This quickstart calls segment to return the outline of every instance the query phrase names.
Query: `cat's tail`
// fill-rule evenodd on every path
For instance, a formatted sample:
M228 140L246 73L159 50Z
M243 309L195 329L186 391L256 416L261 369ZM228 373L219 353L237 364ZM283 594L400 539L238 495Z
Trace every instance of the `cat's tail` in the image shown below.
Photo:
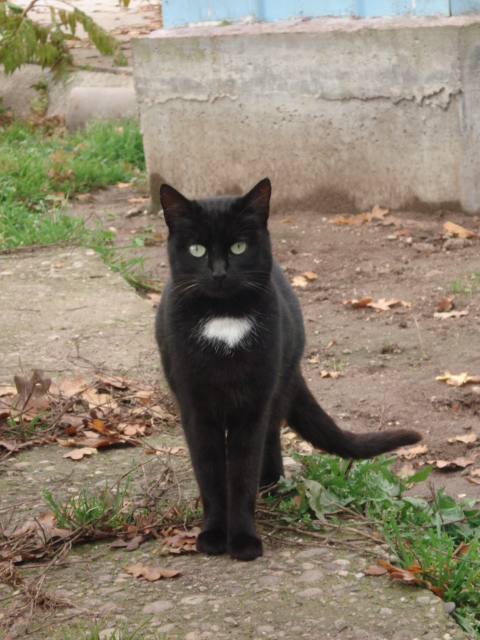
M313 446L329 453L338 455L342 457L355 459L370 458L402 446L414 444L423 438L418 431L402 429L358 434L340 429L329 415L321 408L300 376L300 383L287 418L288 425L297 432L301 437L310 442Z

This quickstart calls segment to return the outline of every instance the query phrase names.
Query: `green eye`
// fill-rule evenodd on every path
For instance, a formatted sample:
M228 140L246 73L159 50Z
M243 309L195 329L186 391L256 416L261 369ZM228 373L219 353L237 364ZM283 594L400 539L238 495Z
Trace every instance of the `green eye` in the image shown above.
M230 247L230 251L235 255L239 255L245 252L247 245L245 242L236 242Z
M197 258L200 258L204 256L206 252L206 248L202 245L198 244L194 244L189 246L189 251L191 255Z

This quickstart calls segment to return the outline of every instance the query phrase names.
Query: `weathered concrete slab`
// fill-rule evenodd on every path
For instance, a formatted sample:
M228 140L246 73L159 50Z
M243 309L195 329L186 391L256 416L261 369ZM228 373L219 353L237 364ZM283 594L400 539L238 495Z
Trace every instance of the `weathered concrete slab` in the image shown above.
M71 375L92 367L87 361L99 367L104 366L110 371L128 371L132 377L137 375L150 376L159 369L159 360L153 337L153 310L119 275L114 273L91 251L81 248L64 248L0 256L0 316L1 320L0 343L0 381L11 384L13 375L24 371L28 376L33 368L43 369L48 375Z
M332 203L363 208L379 202L391 207L404 207L420 202L432 208L447 204L475 213L480 207L480 158L476 152L480 141L479 89L480 21L473 17L452 18L334 19L162 30L132 42L134 74L153 196L162 180L170 182L190 196L242 191L257 181L259 176L268 175L274 184L274 204L329 208Z

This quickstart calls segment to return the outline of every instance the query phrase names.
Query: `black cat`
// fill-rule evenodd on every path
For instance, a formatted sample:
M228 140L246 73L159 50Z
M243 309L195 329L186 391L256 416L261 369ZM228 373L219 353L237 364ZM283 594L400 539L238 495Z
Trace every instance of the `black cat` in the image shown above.
M244 197L217 197L190 201L168 185L161 185L160 195L166 222L169 228L168 249L171 277L163 292L156 322L156 334L166 377L179 403L182 423L203 502L204 524L196 548L209 554L229 552L232 558L251 561L262 554L262 544L256 533L254 515L257 488L277 482L283 472L279 427L284 420L301 436L320 449L348 458L366 458L421 440L419 432L406 430L361 434L342 431L317 403L307 387L299 368L305 339L300 304L277 263L273 260L267 223L271 190L270 180L264 178Z

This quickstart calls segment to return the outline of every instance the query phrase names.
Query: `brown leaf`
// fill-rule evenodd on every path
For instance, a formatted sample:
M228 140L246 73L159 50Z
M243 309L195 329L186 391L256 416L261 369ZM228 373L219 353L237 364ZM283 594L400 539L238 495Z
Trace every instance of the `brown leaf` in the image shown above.
M439 460L429 461L429 464L434 463L436 467L440 470L444 470L446 471L466 468L466 467L474 464L476 456L471 458L459 457L453 460L448 461L446 460Z
M445 297L441 298L435 305L435 311L438 313L442 313L450 311L453 307L453 303L454 297L452 296L451 298Z
M137 535L133 539L129 541L125 548L125 551L130 552L138 549L140 545L144 542L145 538L141 535Z
M435 378L436 380L440 381L444 381L448 384L454 386L462 386L466 384L471 383L476 384L480 382L480 376L471 376L466 372L459 374L452 374L449 370L445 370L444 374Z
M347 216L341 215L335 218L328 221L329 224L334 224L340 226L353 225L358 224L362 224L367 222L370 220L369 213L362 213L357 215Z
M31 409L39 411L49 406L51 401L46 395L50 387L51 382L51 378L43 378L43 371L39 369L35 369L30 380L19 376L14 376L14 380L19 396L16 408L20 411L25 411Z
M84 456L88 456L99 453L96 448L84 447L79 449L75 449L63 455L63 458L70 458L74 460L81 460Z
M305 271L302 275L309 281L314 281L318 279L318 274L315 273L311 271Z
M88 388L88 384L85 378L81 377L77 377L70 379L65 377L60 380L58 386L58 390L61 395L70 398L74 396L79 394L84 391Z
M92 425L93 429L94 429L100 433L104 434L108 433L108 429L103 421L98 419L94 419L92 423Z
M457 318L465 316L469 314L469 312L466 308L465 310L454 310L446 312L435 312L434 314L434 318L443 319Z
M378 311L386 311L393 307L402 306L407 308L411 308L411 303L401 300L392 298L390 299L385 299L381 298L376 302L369 302L366 306L373 308Z
M357 299L347 300L342 303L345 305L349 305L355 308L359 308L366 307L369 303L373 302L371 297L367 297L362 299L358 300Z
M383 209L377 204L375 204L370 215L370 219L374 219L383 220L385 216L389 213L389 209Z
M476 477L480 477L480 468L476 468L472 470L471 471L471 475Z
M109 387L113 387L117 389L125 389L129 388L131 383L125 377L121 376L112 376L104 374L97 374L95 377L101 382Z
M469 239L480 236L479 234L472 232L461 226L449 221L444 223L444 228L446 232L451 234L460 238Z
M458 435L452 438L447 439L449 443L461 442L462 443L467 444L474 443L477 439L477 435L474 433L470 433L468 434L463 435Z
M331 378L336 379L340 376L340 372L336 371L327 370L324 370L320 371L320 377L323 378Z
M0 441L0 447L2 447L8 451L18 451L19 449L17 444L15 441L1 440Z
M388 571L387 568L379 566L380 565L371 565L362 571L365 575L376 576L380 576L385 574L389 572Z
M82 393L82 399L87 401L90 409L100 407L105 407L109 409L113 409L118 406L116 401L109 394L101 393L95 389L90 388Z
M467 482L472 483L470 484L480 485L480 478L477 478L471 477L470 476L466 478Z
M162 578L167 579L176 577L182 574L180 571L173 570L160 567L152 568L139 563L135 565L125 567L125 571L136 578L142 577L151 582L156 581Z
M179 553L183 551L189 552L193 551L196 552L196 540L201 530L198 526L188 531L182 531L178 529L173 529L170 535L163 540L163 545L167 547L171 553Z
M410 460L420 455L427 453L428 449L427 445L416 445L416 446L405 448L398 449L395 454L400 458L407 460Z

